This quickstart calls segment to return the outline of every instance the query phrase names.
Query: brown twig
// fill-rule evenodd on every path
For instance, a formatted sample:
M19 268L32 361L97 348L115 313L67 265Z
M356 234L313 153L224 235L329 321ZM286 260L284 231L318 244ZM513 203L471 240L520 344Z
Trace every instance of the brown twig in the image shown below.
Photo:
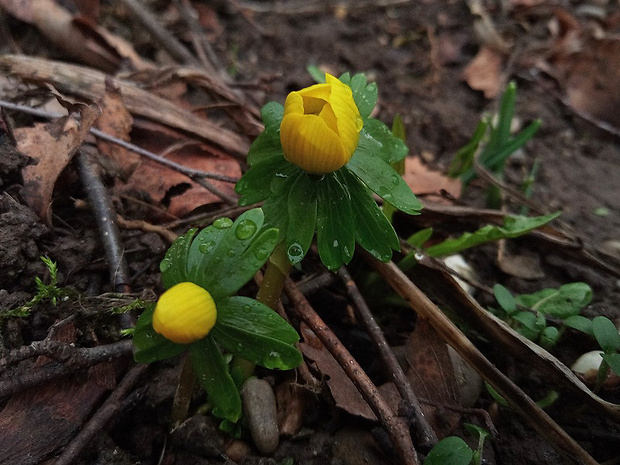
M65 354L71 354L60 364L48 364L40 368L34 369L24 373L13 373L10 370L3 375L4 379L0 381L0 398L14 394L18 392L53 380L76 371L105 362L113 360L127 354L131 353L132 347L132 342L128 340L124 340L115 343L89 348L71 348L71 346L62 349ZM24 355L18 353L17 356L20 357ZM24 349L26 353L30 349ZM45 345L41 342L41 346Z
M321 341L332 355L338 362L367 402L388 433L399 456L405 465L415 465L420 464L407 427L403 420L395 415L380 394L375 386L358 363L314 310L292 280L288 277L285 282L284 290L293 303L300 318L305 322Z
M421 408L418 398L385 338L383 332L376 322L366 302L345 266L342 266L338 273L348 292L366 329L373 341L403 400L407 403L408 411L412 412L414 423L414 430L417 436L418 446L429 451L438 441L437 435L427 420L425 415Z
M121 0L125 7L132 13L134 17L151 35L168 54L176 60L182 63L194 65L198 65L198 62L188 49L171 34L160 24L158 18L149 11L146 7L136 0Z
M66 448L54 464L59 465L69 465L75 462L81 453L86 447L117 414L123 405L123 400L135 385L146 370L148 365L138 364L133 367L123 378L115 390L107 399L102 406L83 427L78 434Z
M497 369L471 342L441 310L416 286L409 279L393 262L383 263L376 260L364 252L364 257L368 260L384 279L399 295L405 299L421 318L427 319L443 340L455 349L463 359L467 362L501 395L506 399L511 407L518 413L556 449L569 463L593 465L597 465L596 461L575 441L544 411L511 380Z
M104 250L110 271L110 280L114 287L115 292L130 292L129 286L130 280L128 267L124 256L125 250L116 221L116 214L108 191L101 181L98 167L93 159L96 151L93 147L85 146L78 153L77 158L80 176L96 220ZM133 326L133 321L130 314L124 313L119 315L122 327L127 328Z
M146 232L154 232L158 234L164 238L170 244L175 241L178 236L177 234L167 228L158 225L154 225L143 220L130 220L126 219L120 215L117 215L117 222L119 226L125 229L131 229L140 230Z
M196 11L189 0L175 0L174 2L191 32L192 44L201 63L206 70L214 74L218 74L224 78L226 73L223 73L221 64L208 41L200 23L198 20L198 15Z

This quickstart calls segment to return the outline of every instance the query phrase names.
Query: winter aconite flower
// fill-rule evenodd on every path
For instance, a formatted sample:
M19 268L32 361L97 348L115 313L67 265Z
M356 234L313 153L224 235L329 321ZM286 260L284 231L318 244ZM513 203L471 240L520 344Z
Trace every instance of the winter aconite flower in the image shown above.
M270 369L292 369L301 363L301 355L294 345L300 337L288 323L268 307L254 299L235 295L265 263L278 242L278 230L264 227L264 214L260 208L244 212L235 222L227 218L221 218L198 233L194 228L177 239L171 246L160 265L165 290L154 308L144 311L137 322L134 332L135 360L147 363L172 357L185 351L189 352L194 370L212 405L214 415L234 423L241 416L241 402L236 382L230 372L223 351Z
M353 98L351 88L327 73L325 82L289 94L285 101L283 118L280 127L280 139L285 159L310 173L325 174L338 170L349 161L358 145L359 135L363 125L363 121Z
M373 193L404 213L417 214L422 206L399 174L392 168L392 164L404 159L408 147L381 122L370 117L377 98L376 84L368 84L363 74L352 76L347 73L338 78L325 74L325 82L288 94L284 107L273 101L263 107L261 114L265 128L253 144L247 158L250 168L236 185L241 206L263 201L266 225L279 229L290 263L298 263L307 253L315 234L320 258L328 268L334 270L350 261L357 243L382 261L390 260L393 250L399 250L399 240L391 224L373 199Z
M171 341L180 344L189 344L205 337L211 330L215 324L217 315L216 306L211 296L206 290L191 282L183 282L175 285L162 294L158 301L153 314L153 329Z

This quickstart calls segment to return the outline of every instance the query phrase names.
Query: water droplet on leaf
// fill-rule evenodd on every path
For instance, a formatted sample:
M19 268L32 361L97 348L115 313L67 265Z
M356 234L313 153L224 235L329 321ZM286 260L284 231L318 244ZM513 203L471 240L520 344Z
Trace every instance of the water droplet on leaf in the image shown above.
M254 235L257 229L257 226L255 222L249 219L244 219L236 226L235 233L236 237L240 240L244 240L248 239Z
M213 222L213 226L218 229L226 229L230 227L233 223L233 221L229 218L223 217L217 219Z
M300 244L296 243L293 243L288 249L287 253L291 259L296 259L300 257L303 253L303 249Z
M244 305L242 309L245 314L250 313L252 309L250 305Z
M170 260L166 258L160 263L160 271L163 273L167 271L171 268L172 265Z
M338 240L334 240L332 245L333 245L334 248L338 247L339 243Z
M260 247L262 248L259 248L254 251L254 255L256 258L256 259L261 261L266 260L269 255L269 253L267 249Z
M198 250L202 253L206 254L210 252L213 248L215 246L215 242L213 241L209 241L199 245Z

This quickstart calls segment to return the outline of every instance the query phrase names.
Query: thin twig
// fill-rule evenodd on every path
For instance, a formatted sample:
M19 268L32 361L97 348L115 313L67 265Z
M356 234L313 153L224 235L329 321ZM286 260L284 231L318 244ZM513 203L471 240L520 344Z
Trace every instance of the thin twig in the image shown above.
M146 232L154 232L158 234L164 238L170 244L175 241L178 235L169 229L159 225L154 225L143 220L130 220L126 219L120 215L117 215L117 222L119 226L125 229L131 229L140 230Z
M130 10L134 17L151 35L172 58L182 63L194 65L198 65L198 62L185 46L180 42L161 25L157 17L151 13L148 9L139 2L135 0L121 0L125 7Z
M438 442L438 437L430 424L421 408L419 400L384 336L383 332L376 322L370 310L348 270L343 265L338 273L346 287L347 291L355 306L367 331L372 339L403 400L407 403L408 411L412 411L414 422L414 428L418 441L418 446L428 451Z
M206 178L233 184L238 183L238 178L189 168L128 142L95 128L91 128L90 133L100 139L117 145L177 171L187 176L193 180L201 178ZM0 107L22 112L35 116L50 119L62 117L63 115L59 113L53 113L6 101L0 99Z
M78 153L77 157L80 176L95 217L106 257L110 271L110 280L114 287L115 292L130 292L129 284L130 279L128 266L124 256L125 250L116 221L116 213L108 191L102 182L99 173L99 168L93 159L95 149L86 145ZM131 314L123 313L118 316L122 327L127 328L133 326L133 320Z
M128 340L124 340L115 343L89 348L75 348L69 352L69 348L63 350L71 353L70 357L60 364L48 364L40 368L33 369L23 373L14 373L7 371L3 376L4 379L0 381L0 398L14 394L18 392L41 384L46 383L76 371L105 362L111 361L124 355L130 354L132 350L132 341Z
M596 461L575 441L544 411L511 380L494 366L435 304L416 286L409 279L393 262L383 263L362 252L364 256L395 291L408 302L421 318L426 318L442 339L447 343L487 381L499 394L505 398L513 409L518 413L556 449L569 463L593 465L597 465Z
M294 305L299 316L312 330L338 362L367 402L388 433L393 442L395 448L403 463L407 465L420 464L407 427L403 420L394 414L375 386L358 363L314 310L309 303L290 278L286 278L284 290Z
M190 28L192 40L196 53L205 69L214 74L218 74L223 78L227 78L226 74L222 71L222 67L220 62L213 50L206 36L198 19L198 14L189 0L175 0L175 4L182 16L184 20Z
M69 465L75 462L86 447L118 413L123 405L123 400L133 388L147 369L149 365L138 364L133 367L123 378L115 390L107 399L103 405L83 427L78 434L64 450L60 457L56 460L55 465Z

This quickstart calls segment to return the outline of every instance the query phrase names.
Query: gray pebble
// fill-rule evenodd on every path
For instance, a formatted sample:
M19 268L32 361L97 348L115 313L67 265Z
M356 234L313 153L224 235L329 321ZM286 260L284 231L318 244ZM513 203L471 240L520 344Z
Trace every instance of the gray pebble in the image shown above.
M241 395L243 402L243 408L253 441L260 452L264 454L270 454L274 452L278 445L279 437L279 431L277 421L277 409L275 395L270 385L264 380L256 378L250 378L245 382L241 391Z

